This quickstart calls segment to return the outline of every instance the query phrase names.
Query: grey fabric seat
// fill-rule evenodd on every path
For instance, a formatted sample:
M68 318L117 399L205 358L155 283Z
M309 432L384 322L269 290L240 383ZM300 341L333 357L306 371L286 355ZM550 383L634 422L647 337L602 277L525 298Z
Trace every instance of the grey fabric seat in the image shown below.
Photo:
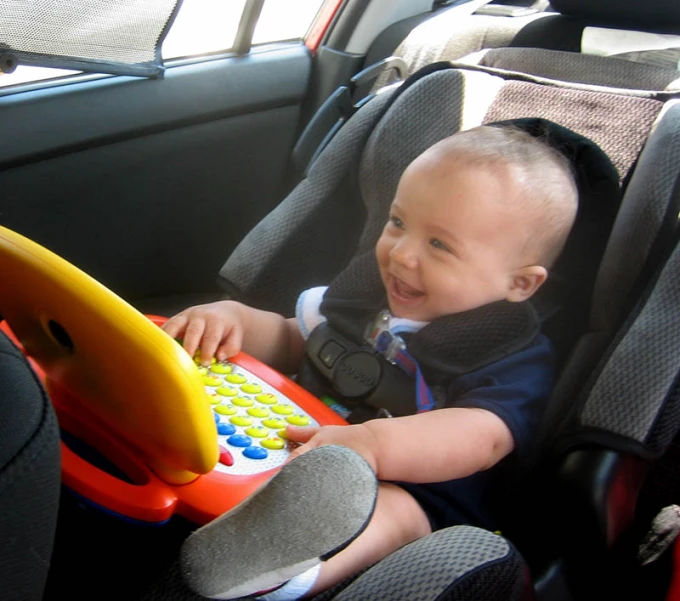
M506 37L495 38L496 49L488 50L488 28L496 17L475 15L478 42L466 45L458 35L453 56L421 49L411 67L445 58L456 59L456 69L435 71L402 93L384 115L382 111L396 91L388 87L360 109L320 156L304 180L279 207L250 233L220 271L229 291L238 298L291 315L296 293L311 285L325 284L355 254L373 245L402 169L424 148L456 130L500 119L540 116L551 119L595 140L611 157L625 186L625 195L601 262L584 320L569 351L542 430L544 455L537 460L537 482L527 483L524 507L512 506L518 513L516 529L506 533L530 562L538 598L552 599L555 592L567 598L601 598L613 584L610 570L632 524L634 508L648 470L666 450L678 427L671 375L654 389L657 374L647 361L637 409L633 398L624 413L617 406L620 391L613 385L624 370L636 370L630 358L631 349L638 348L653 312L661 328L669 328L674 315L667 300L662 317L658 308L637 309L642 321L623 323L658 264L674 243L679 201L675 195L680 134L674 84L679 72L665 67L652 68L631 61L579 54L577 40L590 17L582 2L560 2L561 9L576 7L577 17L545 13L528 17L509 43ZM563 30L564 34L549 48L529 44L541 30L546 39ZM624 6L617 17L627 22L639 13L639 8ZM458 32L468 37L468 22L460 24ZM648 357L664 350L651 345ZM485 569L488 563L480 557L478 569ZM619 330L618 346L609 346ZM557 527L546 537L546 524ZM456 561L455 552L441 561ZM621 485L627 494L616 497Z
M588 51L588 44L583 42L585 28L621 29L620 36L627 31L650 31L676 34L680 30L678 8L667 0L656 0L651 3L621 2L614 0L591 2L587 0L554 0L550 3L538 0L525 10L492 11L489 6L483 6L470 16L464 3L433 12L427 19L410 30L390 53L404 60L409 74L429 64L439 61L459 61L469 55L496 49L533 52L537 49L567 52L573 55ZM642 61L653 78L658 64L675 69L671 56L661 59L656 51L634 55L623 53L610 61L607 71L625 70L616 74L616 81L626 83L625 87L636 87L642 70L634 67L636 61ZM395 81L395 73L388 70L380 76L371 88L375 90ZM572 57L562 58L558 79L564 79ZM589 82L607 85L607 73L599 70L595 81ZM369 53L366 65L384 58L381 54ZM592 70L580 71L581 76L590 78L595 74ZM530 64L525 63L524 71L533 72ZM512 9L513 2L508 2L504 8ZM629 67L633 70L629 75L624 72ZM664 89L656 83L653 88Z
M38 601L42 599L48 576L57 523L60 491L60 458L59 431L54 411L43 387L25 358L4 333L0 331L0 531L3 541L0 557L0 589L2 598L8 601Z

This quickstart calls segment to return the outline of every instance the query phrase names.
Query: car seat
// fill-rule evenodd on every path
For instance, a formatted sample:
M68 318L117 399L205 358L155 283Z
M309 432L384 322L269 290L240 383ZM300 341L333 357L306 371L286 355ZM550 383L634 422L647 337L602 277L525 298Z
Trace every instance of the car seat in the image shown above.
M569 414L570 407L645 281L651 267L664 253L675 228L678 209L674 195L676 174L678 117L668 85L678 77L675 68L650 69L636 63L615 59L544 51L540 68L550 65L553 72L526 73L526 54L498 49L504 64L458 65L456 81L435 68L420 81L409 81L400 93L388 90L378 95L355 114L310 169L306 180L261 224L244 241L221 270L231 292L244 299L290 313L294 295L309 285L324 284L355 250L369 247L381 222L370 223L380 202L390 202L395 175L410 160L404 146L433 143L432 132L459 128L496 119L541 114L592 137L610 154L627 188L625 197L595 287L595 294L586 323L565 366L544 430L547 444L559 439L551 429L582 418ZM588 540L598 549L609 549L618 538L611 530L615 523L622 532L629 526L640 483L631 484L630 495L613 513L604 512L602 502L607 499L605 481L589 482L602 496L588 506L588 521L601 538ZM559 552L537 560L537 541L526 541L521 547L540 567L537 586L544 594L567 576L560 567L565 561ZM324 214L335 228L346 224L347 212L367 224L360 234L355 228L326 235ZM611 66L617 67L611 79L605 82L615 89L594 85ZM295 255L296 272L283 271L288 251ZM601 457L609 457L606 453L595 461L591 475L603 476ZM554 67L562 61L567 72L564 78L556 81ZM580 573L572 564L581 547L572 541L570 570ZM276 246L274 266L266 259L267 244ZM613 465L608 485L621 482L612 476L627 470ZM311 264L320 257L324 262L330 257L331 267ZM387 115L401 114L402 120L383 121ZM364 192L365 210L357 201L357 194ZM309 248L321 248L320 254L310 257ZM365 148L360 162L352 153ZM379 147L391 148L386 156L380 156ZM330 202L331 210L326 213L322 202ZM246 256L251 269L245 273ZM390 111L381 114L391 101ZM355 173L347 182L346 173ZM306 247L305 238L314 240Z
M427 65L442 60L457 61L476 52L511 48L521 52L539 49L577 53L590 53L619 57L609 68L616 74L616 62L622 60L646 63L653 73L658 66L675 68L674 52L662 53L654 46L634 52L628 52L611 42L609 48L594 40L606 29L605 34L623 37L626 31L633 31L636 37L644 31L659 33L677 33L679 16L677 7L664 0L656 0L650 3L620 2L613 0L553 0L549 3L541 1L530 3L519 0L504 0L477 8L473 15L460 17L466 4L441 8L403 35L399 42L388 45L379 37L367 54L366 65L376 63L388 56L401 59L401 69L410 74ZM392 69L386 69L362 95L370 90L374 91L399 79ZM606 84L607 73L601 70L597 74L599 84ZM635 87L636 78L630 78L624 87ZM569 59L565 59L560 75L564 76ZM391 38L396 34L385 32Z
M3 541L0 562L0 596L7 601L39 601L42 597L48 575L58 515L60 483L60 457L59 432L54 412L44 389L23 355L4 334L0 333L0 532Z
M411 564L401 564L401 571L393 571L391 556L334 590L316 597L314 601L354 601L371 598L408 599L495 599L499 589L506 599L574 600L629 599L664 600L666 582L650 588L636 559L640 533L632 528L636 503L650 469L654 469L680 429L679 375L680 323L677 318L680 266L680 245L675 235L675 245L660 264L641 297L590 379L573 403L571 418L553 435L553 440L541 449L550 457L538 464L535 479L541 483L521 499L524 508L514 504L509 508L523 513L518 525L528 531L507 533L522 553L525 562L503 564L521 583L522 565L531 571L532 589L506 588L506 582L497 576L499 557L488 548L477 547L471 570L479 580L486 574L485 588L469 593L464 570L442 586L434 577L432 587L418 578L418 570L458 569L471 559L465 542L454 534L458 526L434 533L451 544L438 554L427 554L428 537L399 551ZM470 527L464 535L478 544L491 534ZM420 588L410 584L413 577Z
M666 239L652 255L658 267L648 278L647 290L635 293L640 299L582 392L567 400L567 408L573 408L548 434L543 447L546 456L537 466L537 483L508 508L518 512L517 529L502 533L518 544L516 548L504 538L473 527L453 527L409 545L336 588L317 596L316 601L380 598L399 599L530 599L534 593L525 586L532 582L538 599L574 599L629 598L631 581L620 572L621 565L629 567L632 548L629 536L637 497L650 466L654 466L680 427L677 387L677 346L679 324L673 308L677 305L680 246L665 260L678 238L675 231L659 237L652 226L655 240ZM658 211L662 202L656 191L646 198L640 191L665 174L669 181L661 189L673 188L677 175L665 169L655 173L678 150L679 110L670 108L659 123L639 159L624 198L624 205L671 217L660 230L668 229L676 221L677 207L664 195L664 210ZM617 265L623 241L635 240L647 232L647 223L642 228L635 211L619 212L595 289L612 289L611 278L601 276L609 265ZM171 571L146 599L194 599ZM517 552L517 547L528 560L528 568ZM645 369L636 369L641 360Z

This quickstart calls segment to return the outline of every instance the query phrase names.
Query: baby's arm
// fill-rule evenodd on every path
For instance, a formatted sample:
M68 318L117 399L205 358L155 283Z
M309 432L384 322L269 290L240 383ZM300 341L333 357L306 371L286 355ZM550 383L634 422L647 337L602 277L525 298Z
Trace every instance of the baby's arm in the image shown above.
M514 447L514 440L508 427L499 417L489 411L476 408L446 408L416 415L397 418L378 419L351 426L329 426L321 428L288 428L288 435L292 440L307 443L295 451L294 455L324 444L336 444L348 446L363 456L373 468L380 480L426 483L461 478L491 467L512 451Z
M163 325L163 329L172 337L181 338L185 349L192 355L200 347L202 363L208 363L214 355L220 360L224 360L242 350L260 360L285 373L292 373L297 369L304 349L304 341L294 318L287 319L278 314L256 309L234 301L219 301L214 303L191 307L174 316Z

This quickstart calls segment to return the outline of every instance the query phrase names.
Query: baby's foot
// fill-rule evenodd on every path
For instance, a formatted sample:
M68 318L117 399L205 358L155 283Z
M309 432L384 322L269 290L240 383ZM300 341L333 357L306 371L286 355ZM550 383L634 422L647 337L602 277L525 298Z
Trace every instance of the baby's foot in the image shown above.
M250 595L273 588L306 571L343 549L364 530L373 512L377 493L377 481L371 468L361 456L346 447L327 445L311 450L287 464L262 488L239 505L196 531L184 542L180 555L183 576L190 588L200 595L215 599L231 599Z

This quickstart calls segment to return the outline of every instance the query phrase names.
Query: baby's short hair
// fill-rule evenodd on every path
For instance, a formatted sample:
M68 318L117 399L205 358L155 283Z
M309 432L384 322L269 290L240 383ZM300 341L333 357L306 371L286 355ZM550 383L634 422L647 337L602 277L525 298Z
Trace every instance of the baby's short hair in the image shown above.
M561 253L575 219L578 206L578 192L573 167L568 158L545 139L532 135L517 127L503 124L481 126L459 132L435 144L445 153L455 155L456 164L463 162L471 165L493 167L510 166L519 167L523 175L525 188L532 194L524 195L522 209L531 228L526 244L526 249L536 255L536 261L549 268Z

